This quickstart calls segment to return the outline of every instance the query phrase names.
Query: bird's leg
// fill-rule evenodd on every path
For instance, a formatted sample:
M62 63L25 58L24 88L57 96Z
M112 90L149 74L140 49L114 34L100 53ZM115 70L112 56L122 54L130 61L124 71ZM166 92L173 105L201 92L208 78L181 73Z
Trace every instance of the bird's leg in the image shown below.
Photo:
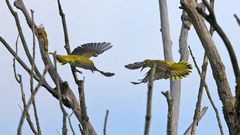
M76 68L75 67L75 71L81 74L82 74L82 71L81 71Z

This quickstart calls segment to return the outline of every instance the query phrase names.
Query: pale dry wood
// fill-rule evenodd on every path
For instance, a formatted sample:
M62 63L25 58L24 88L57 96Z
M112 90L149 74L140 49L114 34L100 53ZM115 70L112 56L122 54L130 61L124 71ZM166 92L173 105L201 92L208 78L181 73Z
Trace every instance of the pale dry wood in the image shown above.
M154 76L156 68L156 64L153 64L152 68L151 66L151 71L150 73L148 85L147 98L147 104L146 111L145 122L144 135L149 135L150 129L151 120L152 114L152 98L153 88Z
M219 97L222 102L223 106L223 113L229 129L229 133L232 135L237 133L236 115L234 109L234 99L231 92L225 71L225 70L224 66L217 49L213 41L205 23L201 16L198 12L196 8L197 4L196 1L192 0L181 0L181 4L183 8L188 14L189 17L202 44L204 48L209 59L210 64L213 72L213 76L217 85Z
M205 114L208 108L209 107L203 107L201 111L199 112L199 116L198 123L200 121ZM183 135L191 135L192 128L193 126L193 122L187 129L184 133Z
M35 41L35 37L34 30L35 32L35 28L32 24L32 34L33 42L32 55L32 59L29 60L31 60L30 64L31 62L31 67L30 82L30 89L31 93L32 93L34 89L33 86L34 88L33 76L35 68L36 68L34 62L35 64L35 48L36 44ZM41 133L40 122L38 115L37 108L35 100L35 99L34 97L32 102L34 115L37 127L38 134L42 135L41 134L43 133ZM33 23L34 21L34 12L35 11L31 10L31 15Z
M176 133L172 130L174 130L173 127L170 126L173 126L172 121L173 123L173 118L172 120L173 114L173 108L174 110L173 105L173 100L170 95L169 92L170 91L165 91L167 92L161 92L166 98L168 106L168 110L167 125L167 130L166 134L169 135L173 135Z
M167 1L165 0L159 0L160 19L161 25L162 39L163 43L164 55L165 60L173 61L172 50L172 43L170 34L169 21L168 16ZM177 135L178 127L179 114L180 104L181 86L181 80L173 81L170 80L170 94L173 100L173 108L172 122L173 125L168 127L174 128L173 129L173 135Z
M39 43L40 51L44 64L49 66L48 74L50 75L56 86L58 81L60 82L60 86L62 93L63 104L71 108L81 124L83 124L81 109L77 99L72 91L69 87L67 83L68 82L64 82L56 71L50 59L47 51L45 50L43 40L38 34L36 31L35 34L37 38ZM14 3L14 4L23 14L24 15L28 25L29 25L29 27L36 24L31 24L34 22L32 22L28 12L22 0L16 0ZM89 120L87 123L87 126L86 130L88 130L89 135L96 135L96 132L93 127ZM57 96L56 94L55 96Z

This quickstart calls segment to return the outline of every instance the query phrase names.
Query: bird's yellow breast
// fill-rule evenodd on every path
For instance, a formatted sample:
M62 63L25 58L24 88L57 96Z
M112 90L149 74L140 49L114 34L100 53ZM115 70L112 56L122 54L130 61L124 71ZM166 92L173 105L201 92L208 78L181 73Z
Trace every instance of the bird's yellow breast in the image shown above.
M59 62L63 63L76 64L76 63L86 65L91 64L93 63L91 59L90 61L90 59L80 55L58 55L57 58Z

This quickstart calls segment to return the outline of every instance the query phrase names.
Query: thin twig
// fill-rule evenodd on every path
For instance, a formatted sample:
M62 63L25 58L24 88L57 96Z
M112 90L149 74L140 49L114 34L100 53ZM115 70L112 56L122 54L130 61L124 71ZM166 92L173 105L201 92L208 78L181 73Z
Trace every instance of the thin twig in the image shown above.
M6 3L9 9L15 20L15 21L18 31L23 47L28 59L30 63L30 64L34 64L34 65L36 68L34 70L38 77L39 75L39 78L41 74L40 73L35 64L36 63L32 63L32 59L33 59L30 52L28 48L28 46L26 42L25 38L23 34L22 27L21 27L17 12L14 11L10 3L9 4L9 0L6 0Z
M63 98L63 102L65 106L70 107L73 111L75 115L81 124L83 124L81 109L78 101L76 97L73 92L69 86L67 82L63 81L59 74L56 71L52 63L48 53L46 49L45 50L45 45L41 36L40 37L36 31L35 34L38 40L41 56L44 64L49 66L48 72L55 85L57 85L57 82L60 81L61 88L62 94L64 94ZM23 14L30 29L32 25L33 25L37 26L34 24L32 24L31 18L25 5L22 0L16 0L14 3L15 7L20 10ZM96 132L93 126L89 120L87 123L87 129L90 135L96 135ZM54 95L53 96L58 98L58 94L54 93ZM56 90L55 88L55 92L57 92Z
M64 46L68 54L72 53L71 52L70 46L69 43L69 39L67 27L65 16L64 11L63 13L62 7L60 1L61 0L57 0L58 4L59 14L61 17L63 29L64 32L65 46Z
M156 64L154 63L150 73L148 85L147 100L146 114L145 121L144 135L149 135L150 127L151 120L152 104L152 100L153 86L154 76L156 68Z
M172 126L173 118L172 120L173 110L173 100L170 95L169 92L170 91L165 91L167 92L161 92L166 98L168 106L168 110L167 125L167 135L174 135L173 130L173 126L172 128L173 124Z
M200 121L205 114L208 108L209 107L203 107L201 111L199 112L199 116L198 123ZM183 135L192 135L191 132L193 126L193 122L187 129L184 133Z
M69 125L73 135L75 135L75 132L71 122L71 116L73 115L73 111L68 117Z
M24 90L23 88L22 77L19 73L18 76L16 72L15 59L13 59L13 64L14 74L16 81L20 84L20 88L22 100L23 105L24 109L26 106L26 102ZM30 128L35 135L39 135L38 134L34 126L30 116L27 110L26 112L26 119Z
M71 52L71 50L69 42L69 38L68 34L67 25L64 12L63 13L62 7L60 1L61 0L57 0L58 4L59 14L61 16L62 24L64 35L65 43L64 47L68 54L72 53ZM76 69L75 67L70 65L71 67L71 69L76 85L79 80L77 76Z
M191 131L191 135L195 135L196 126L198 125L198 122L200 118L200 113L202 98L204 85L202 79L200 79L200 84L198 93L198 97L195 110L193 121ZM205 52L204 56L202 68L202 73L200 74L202 74L204 81L206 77L206 76L208 61L208 59Z
M194 135L195 133L196 127L198 123L198 119L200 119L199 116L200 118L200 113L201 103L203 90L204 84L203 86L203 82L200 78L200 85L199 89L198 98L196 105L195 113L194 115L194 119L193 121L191 134ZM204 58L202 68L202 74L204 81L206 77L207 66L208 64L208 58L206 53L205 51ZM213 26L210 26L210 31L209 29L211 36L212 36L214 32L215 31ZM214 8L214 0L211 0L210 2L210 6L213 10Z
M240 18L236 15L238 14L234 14L234 16L239 26L240 26Z
M83 134L85 135L85 134L87 135L88 133L87 129L86 131L87 127L87 126L89 119L87 112L87 108L86 103L84 89L84 78L82 81L81 79L78 83L78 90L80 102L80 107L82 111L82 116L83 124L81 124L83 130Z
M62 94L60 88L61 90L60 86L60 82L58 80L57 82L57 86L58 96L60 108L62 112L63 116L62 123L63 121L62 131L62 135L67 135L67 123L66 125L67 121L67 117L68 115L65 109L64 108L62 101ZM56 72L57 70L57 62L56 57L56 53L55 51L53 55L54 59L54 65Z
M23 106L25 109L26 105L26 102L24 90L23 88L22 77L20 74L17 74L16 67L16 57L14 57L13 60L13 69L15 78L18 83L19 83L20 87L21 94ZM30 128L35 135L37 135L37 131L36 131L31 119L30 115L29 114L27 110L26 115L26 119L30 127ZM17 39L15 44L16 48L16 54L18 54L18 42L19 36L18 34Z
M239 66L238 63L236 55L231 43L229 39L223 30L219 25L216 20L215 14L213 9L211 8L209 3L205 0L203 0L203 2L207 8L209 12L209 15L208 15L204 12L200 10L197 11L210 23L213 28L214 26L214 28L219 35L223 41L226 47L229 54L231 60L232 66L235 76L236 82L237 80L237 79L240 74Z
M233 114L235 113L234 106L234 97L232 94L226 74L223 62L222 61L220 55L214 42L208 30L207 26L198 11L195 6L197 4L195 0L181 0L180 2L184 10L187 12L190 19L196 32L207 55L212 69L214 80L217 86L217 91L220 99L223 105L223 111L224 117L228 126L230 135L231 134L236 134L238 129L236 126L240 124L236 124L236 115ZM233 105L231 106L228 105Z
M39 82L32 93L31 92L31 96L27 103L25 108L24 109L23 113L22 113L18 127L17 134L20 135L21 135L21 132L24 121L26 114L27 113L30 106L32 102L40 87L44 81L44 77L48 69L48 66L46 66L44 70L42 75L40 76L42 76Z
M23 68L24 70L30 74L31 74L31 70L27 65L17 54L4 39L4 37L3 39L0 35L0 42L2 42L2 43L6 48L18 62ZM56 91L54 91L54 90L45 80L42 84L42 86L48 90L54 97L58 96ZM35 74L34 75L34 79L39 82L40 80L39 76Z
M204 85L202 80L200 77L200 84L198 93L198 97L197 101L194 115L193 120L191 131L191 135L195 135L196 128L198 124L198 122L200 118L200 113L202 98ZM206 52L205 52L203 60L202 69L202 73L201 73L203 77L204 81L206 79L206 75L208 62L208 58ZM214 26L210 26L210 30L209 30L211 35L213 35L214 31L215 31L213 27ZM214 0L211 0L210 3L211 8L214 9Z
M35 33L34 35L35 28L33 24L32 28L32 32L33 44L32 52L33 52L31 61L33 62L29 62L32 63L31 66L30 82L30 88L32 94L34 88L33 87L33 77L35 66L34 62L35 64ZM32 103L33 107L34 115L37 127L38 133L39 134L41 135L42 134L41 131L39 119L37 111L36 102L35 104L35 99L34 97ZM31 12L32 22L34 22L34 12L32 9Z
M104 123L103 131L103 135L106 135L107 123L109 112L109 110L106 110L106 113Z
M190 53L192 58L194 62L194 64L196 68L201 79L201 81L202 81L206 91L207 95L208 98L215 112L216 117L218 124L219 129L221 134L222 135L224 134L220 118L218 110L215 105L209 91L208 86L202 75L198 66L196 62L195 57L194 57L191 49L190 46L188 46L189 48Z

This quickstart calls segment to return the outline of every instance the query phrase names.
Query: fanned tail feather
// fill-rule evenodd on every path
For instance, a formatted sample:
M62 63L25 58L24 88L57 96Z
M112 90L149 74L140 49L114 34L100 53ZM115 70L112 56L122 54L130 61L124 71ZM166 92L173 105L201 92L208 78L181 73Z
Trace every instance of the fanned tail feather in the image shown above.
M183 60L177 63L175 63L170 66L171 78L173 80L178 80L183 78L190 74L192 69L192 65L187 62L188 61Z

